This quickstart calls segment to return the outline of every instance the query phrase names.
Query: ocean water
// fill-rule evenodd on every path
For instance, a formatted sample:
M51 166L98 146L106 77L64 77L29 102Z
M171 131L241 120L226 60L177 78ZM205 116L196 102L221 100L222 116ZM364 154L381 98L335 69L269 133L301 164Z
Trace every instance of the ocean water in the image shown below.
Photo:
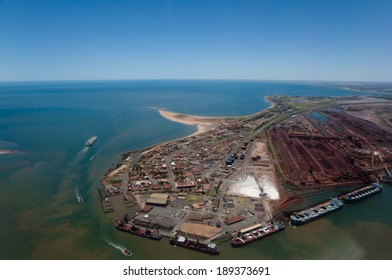
M157 143L189 135L195 131L195 127L167 121L158 114L157 107L181 113L211 116L241 116L254 113L269 106L265 99L266 95L279 94L317 96L337 96L371 94L305 83L241 81L173 81L108 81L30 82L0 83L0 149L17 149L19 153L0 155L0 202L1 208L0 231L0 259L209 259L214 257L170 246L166 240L157 243L117 232L106 218L101 208L97 188L106 170L119 162L122 153L131 150L144 148ZM344 206L344 210L319 221L299 228L288 227L283 232L240 249L232 249L228 242L220 244L222 259L392 259L392 229L391 206L392 191L387 186L382 194L355 205ZM90 149L85 149L84 142L93 135L100 137ZM125 247L134 252L131 257L124 256L119 249ZM84 198L84 203L78 203L77 194ZM95 154L94 161L89 159Z

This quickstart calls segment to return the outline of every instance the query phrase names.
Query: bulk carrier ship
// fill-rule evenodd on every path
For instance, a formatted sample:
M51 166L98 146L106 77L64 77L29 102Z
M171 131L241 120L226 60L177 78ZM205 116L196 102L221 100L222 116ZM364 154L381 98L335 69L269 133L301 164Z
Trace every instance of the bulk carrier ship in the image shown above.
M208 254L213 255L219 255L220 253L218 248L215 243L204 244L199 242L199 240L193 241L184 236L176 234L174 234L170 240L170 244L173 245L182 247L197 251Z
M132 224L125 223L117 218L115 226L117 230L132 234L150 239L155 240L161 240L162 236L159 232L158 230L153 230L137 227L136 225Z
M271 222L273 221L263 224L257 224L253 226L244 229L239 232L237 236L233 237L231 240L231 246L234 247L240 247L248 244L257 240L259 240L266 237L281 231L285 228L285 224L282 222Z
M360 201L366 198L381 192L383 190L381 185L377 183L374 183L370 185L356 190L349 193L345 195L344 201L348 203L352 203Z
M298 226L303 225L320 218L328 214L336 211L342 208L343 202L336 198L331 198L331 199L327 201L314 206L305 210L294 213L290 216L290 221L291 225L296 226Z

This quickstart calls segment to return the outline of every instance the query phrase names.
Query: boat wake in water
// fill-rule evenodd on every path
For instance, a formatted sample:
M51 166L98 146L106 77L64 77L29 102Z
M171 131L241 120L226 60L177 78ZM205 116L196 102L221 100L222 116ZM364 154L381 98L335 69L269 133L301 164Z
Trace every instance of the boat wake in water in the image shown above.
M119 244L114 243L102 237L103 239L107 244L120 251L125 255L127 256L131 256L132 254L132 252L127 249L123 246Z
M80 169L82 161L86 158L87 154L88 149L89 151L89 146L85 146L83 149L79 150L73 159L68 164L65 170L63 170L63 179L61 184L63 188L69 187L71 185L75 185L77 180L80 178L80 174L78 173L78 169ZM79 203L83 203L84 201L83 197L79 194L79 191L77 187L75 187L75 194L76 198ZM90 159L90 162L96 155L95 153Z
M81 196L80 195L77 188L75 188L75 194L77 199L79 203L83 203L84 201L83 197Z

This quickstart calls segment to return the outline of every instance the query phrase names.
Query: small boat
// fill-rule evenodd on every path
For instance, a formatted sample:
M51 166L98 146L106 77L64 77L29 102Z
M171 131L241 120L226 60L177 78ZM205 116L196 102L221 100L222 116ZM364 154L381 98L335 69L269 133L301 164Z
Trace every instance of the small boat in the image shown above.
M132 254L132 252L125 248L123 250L122 248L122 253L127 256L131 256Z
M91 162L96 156L96 154L94 154L90 159Z

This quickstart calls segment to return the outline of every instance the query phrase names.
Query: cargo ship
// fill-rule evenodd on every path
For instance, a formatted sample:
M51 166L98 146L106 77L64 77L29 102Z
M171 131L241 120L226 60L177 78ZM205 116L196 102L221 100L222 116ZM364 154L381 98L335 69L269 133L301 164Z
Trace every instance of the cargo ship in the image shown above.
M237 236L233 237L231 240L231 246L234 247L240 247L248 244L257 240L259 240L266 237L281 231L285 228L285 224L282 222L274 222L270 221L270 222L263 224L257 224L247 228L243 229L239 232Z
M137 227L137 226L133 224L125 223L122 221L118 219L116 222L115 226L117 230L132 234L150 239L155 240L161 240L162 236L159 232L158 230L153 230Z
M188 239L187 237L175 234L174 234L170 240L170 244L173 245L182 247L186 248L200 252L212 255L219 255L220 253L218 248L215 243L204 244L199 242L199 240L193 241Z
M294 213L290 216L290 221L291 225L296 226L298 226L303 225L320 218L328 214L336 211L342 208L343 202L336 198L331 198L331 199L327 201L314 206L305 210Z
M97 136L92 136L92 137L88 139L85 143L85 146L89 147L89 146L93 145L93 143L97 140Z
M370 185L356 190L349 193L345 195L344 201L348 203L352 203L360 201L375 194L382 192L382 190L383 190L381 185L377 183L374 183Z

